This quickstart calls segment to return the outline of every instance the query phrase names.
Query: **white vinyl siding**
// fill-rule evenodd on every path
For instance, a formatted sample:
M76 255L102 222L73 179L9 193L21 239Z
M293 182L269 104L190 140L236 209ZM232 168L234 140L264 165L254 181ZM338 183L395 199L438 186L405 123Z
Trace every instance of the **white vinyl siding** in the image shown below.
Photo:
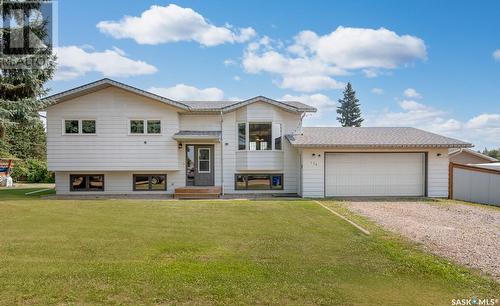
M425 157L423 153L327 153L325 156L326 160L325 187L325 196L423 196L425 192L424 186L425 178Z
M47 144L48 166L51 171L90 171L175 170L179 170L178 144L172 137L174 133L178 132L179 124L178 113L176 108L115 88L108 88L58 104L47 109ZM84 119L95 118L97 125L97 134L90 137L83 137L79 135L63 134L61 122L65 119L71 119L77 116ZM144 135L129 135L129 120L135 118L146 119L161 119L162 134Z
M256 102L230 113L224 114L223 132L224 154L224 189L226 193L247 193L251 192L260 193L298 193L298 150L292 147L287 140L283 137L281 151L250 151L242 150L238 151L238 147L237 122L272 122L281 124L282 135L292 134L300 125L300 114L288 112L269 104L261 102ZM234 190L234 184L235 174L240 173L283 173L283 190L266 190L260 191Z

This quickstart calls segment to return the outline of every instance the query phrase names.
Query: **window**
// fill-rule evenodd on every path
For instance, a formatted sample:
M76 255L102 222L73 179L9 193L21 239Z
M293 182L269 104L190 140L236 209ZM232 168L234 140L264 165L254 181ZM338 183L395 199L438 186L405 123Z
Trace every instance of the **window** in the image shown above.
M246 150L246 123L238 123L238 150Z
M159 120L147 120L147 133L150 134L160 134L161 132L161 121Z
M210 148L199 148L198 151L198 172L201 173L209 173L211 172L210 159Z
M163 191L167 190L167 178L166 174L134 174L133 177L133 191Z
M77 120L66 120L64 121L65 133L68 134L78 134L79 132L79 121Z
M98 175L90 174L92 175L84 174L70 174L70 191L104 191L104 175Z
M254 150L272 150L272 123L249 123L249 149L253 151Z
M84 119L85 120L77 119L67 119L69 120L64 120L64 134L96 134L96 120Z
M277 150L281 150L282 148L282 133L281 124L277 123L273 123L273 128L272 133L274 140L274 149Z
M130 134L161 134L161 120L156 119L152 120L134 119L130 121Z
M96 121L94 120L82 120L82 134L95 134L96 132Z
M282 150L282 125L279 123L238 123L238 150L262 151L265 150Z
M130 120L130 133L133 134L144 134L144 120Z
M283 174L235 174L235 189L238 190L283 190Z

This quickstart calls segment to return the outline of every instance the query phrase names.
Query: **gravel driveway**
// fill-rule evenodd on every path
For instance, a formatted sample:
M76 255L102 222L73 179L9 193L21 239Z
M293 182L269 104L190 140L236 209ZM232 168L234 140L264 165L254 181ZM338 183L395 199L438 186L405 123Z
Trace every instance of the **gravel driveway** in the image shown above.
M469 267L476 268L492 276L500 283L500 209L455 203L423 202L401 202L354 201L346 203L346 207L352 211L362 215L378 223L387 229L398 233L412 240L422 244L429 251Z

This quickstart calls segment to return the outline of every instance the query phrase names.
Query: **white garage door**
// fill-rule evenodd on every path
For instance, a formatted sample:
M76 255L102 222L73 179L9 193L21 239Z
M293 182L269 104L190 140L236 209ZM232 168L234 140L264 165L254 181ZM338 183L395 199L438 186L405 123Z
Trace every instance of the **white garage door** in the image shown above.
M326 196L423 196L425 192L424 184L425 180L425 157L424 153L326 153L325 186Z

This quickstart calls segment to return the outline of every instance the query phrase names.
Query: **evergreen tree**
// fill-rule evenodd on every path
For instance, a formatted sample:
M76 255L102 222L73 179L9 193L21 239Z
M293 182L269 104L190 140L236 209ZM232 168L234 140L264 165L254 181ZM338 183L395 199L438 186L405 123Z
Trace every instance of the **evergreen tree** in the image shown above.
M500 160L500 148L498 149L489 150L486 148L485 148L482 153L486 155Z
M339 99L338 101L340 105L337 109L338 116L337 119L343 127L360 127L364 119L361 117L361 113L359 101L355 96L355 92L349 82L343 92L343 99Z
M360 127L364 119L361 116L361 111L359 108L359 101L356 97L356 92L352 88L351 83L347 83L347 85L344 91L344 98L339 99L340 106L336 108L339 115L337 119L343 127Z
M4 138L7 150L11 155L21 159L29 159L46 160L46 138L45 129L42 121L39 119L37 120L33 120L30 125L20 124L9 126L6 130L6 134Z
M52 47L49 43L35 48L27 44L17 50L9 49L9 40L15 29L9 27L9 20L14 19L17 24L24 24L24 33L33 33L41 40L47 36L48 20L38 20L38 22L25 22L33 17L32 10L40 8L43 0L33 2L9 2L3 3L3 24L0 34L4 39L0 40L0 49L8 52L4 52L0 58L0 143L0 148L9 146L5 144L8 129L20 129L27 128L28 130L34 126L39 126L40 119L38 112L46 105L39 99L48 93L43 85L52 78L56 64L56 58L52 51ZM32 64L29 68L12 65L13 62L20 63L44 63L38 66ZM20 139L10 139L10 141L25 141ZM10 12L23 12L23 14L14 14Z

